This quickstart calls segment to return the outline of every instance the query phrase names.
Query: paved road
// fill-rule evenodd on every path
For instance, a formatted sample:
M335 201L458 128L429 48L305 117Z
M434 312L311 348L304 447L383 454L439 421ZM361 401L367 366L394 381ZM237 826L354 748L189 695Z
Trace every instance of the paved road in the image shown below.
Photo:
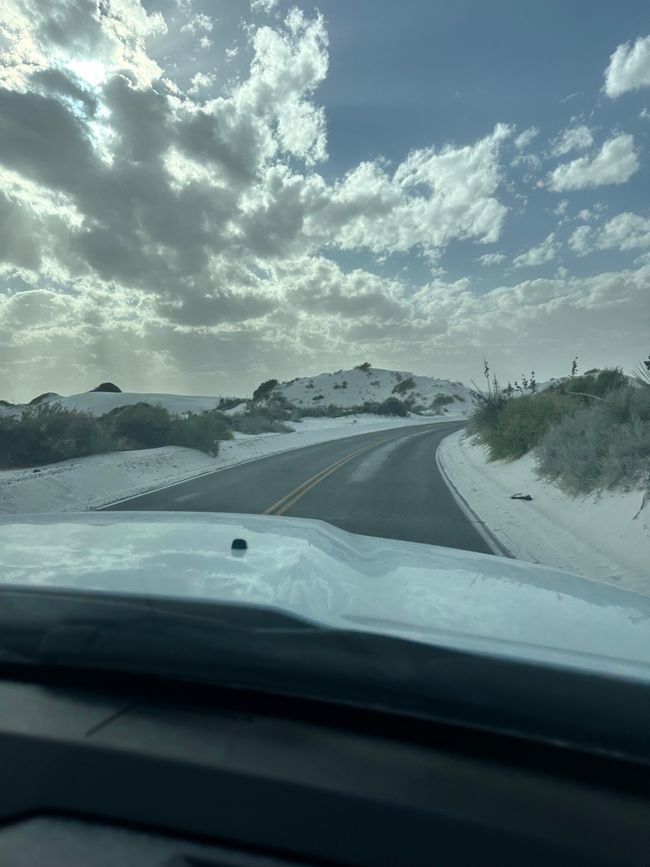
M306 447L226 469L132 499L111 507L115 509L205 511L286 515L323 519L347 531L490 553L486 542L455 502L435 464L435 450L445 435L460 428L458 424L439 423L385 430Z

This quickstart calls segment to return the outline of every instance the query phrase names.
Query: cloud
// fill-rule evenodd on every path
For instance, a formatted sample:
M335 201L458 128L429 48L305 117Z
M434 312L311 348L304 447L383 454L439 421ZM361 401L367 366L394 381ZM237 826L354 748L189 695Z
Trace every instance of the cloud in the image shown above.
M569 244L578 255L585 255L597 250L614 249L625 251L642 248L650 247L650 218L629 212L624 212L615 216L596 230L586 225L578 227L572 235Z
M619 45L610 57L610 62L605 72L604 92L611 98L616 98L625 93L650 86L650 36L639 37L633 42L627 42Z
M199 72L192 76L189 89L188 90L188 95L193 96L197 95L202 90L213 87L217 77L211 73L203 73Z
M180 28L181 32L188 32L196 35L200 34L202 35L211 32L214 26L214 20L204 13L195 13L197 12L191 14L187 21Z
M533 247L514 258L513 262L514 268L531 267L535 267L553 260L556 256L560 248L560 244L556 241L554 233L550 233L542 243L537 246Z
M504 163L532 142L532 129L514 139L514 128L498 123L475 140L424 145L389 162L382 157L358 163L338 177L328 154L327 117L317 98L329 65L328 34L323 17L295 11L246 27L237 77L220 87L213 56L203 69L188 61L181 72L156 42L168 28L183 26L130 0L54 0L51 4L7 2L0 17L5 50L0 58L0 376L27 397L45 389L74 390L110 378L128 387L215 392L244 390L270 375L291 377L311 366L340 368L362 349L376 364L429 368L434 357L442 375L474 376L465 348L494 344L506 355L526 346L532 355L569 337L561 315L575 328L579 311L590 310L586 330L603 345L611 317L612 293L619 291L633 318L617 325L630 347L640 344L641 277L629 272L579 283L564 279L528 281L479 294L468 277L447 284L440 278L416 285L375 271L382 257L409 255L434 268L447 246L457 240L492 245L500 241L512 198ZM517 258L521 267L550 261L559 246L554 234ZM479 265L492 268L506 261L503 251L478 256ZM355 262L345 269L333 259Z
M251 0L251 10L254 12L264 12L268 13L274 10L278 4L278 0Z
M594 140L592 130L587 126L583 124L567 128L554 139L551 144L551 156L558 157L563 156L573 150L584 150L592 146Z
M558 192L596 187L609 184L624 184L638 171L640 166L633 136L629 134L619 134L607 140L597 154L592 158L585 156L577 158L567 163L560 164L547 176L547 186L553 191Z
M492 253L484 254L476 259L482 266L486 266L488 267L498 265L504 262L506 258L505 254L501 252L496 252Z
M520 150L526 149L539 134L539 130L536 126L531 126L515 137L514 142L516 148Z

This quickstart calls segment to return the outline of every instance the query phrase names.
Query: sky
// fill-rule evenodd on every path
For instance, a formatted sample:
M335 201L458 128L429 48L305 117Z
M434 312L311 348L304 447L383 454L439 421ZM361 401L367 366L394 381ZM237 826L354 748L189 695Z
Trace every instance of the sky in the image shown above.
M539 381L568 373L576 355L581 370L615 364L629 371L650 353L650 23L646 2L593 3L540 0L323 0L318 4L272 0L4 0L0 6L0 398L21 401L45 391L79 393L107 379L130 391L244 394L269 377L289 379L362 363L469 382L481 378L484 357L503 382L534 370Z

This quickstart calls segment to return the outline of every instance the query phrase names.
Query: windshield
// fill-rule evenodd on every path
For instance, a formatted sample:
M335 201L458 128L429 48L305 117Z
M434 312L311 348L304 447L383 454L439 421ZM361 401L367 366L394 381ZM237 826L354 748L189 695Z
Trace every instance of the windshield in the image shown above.
M0 16L0 584L139 594L272 607L313 623L538 660L543 651L650 665L650 209L650 25L646 1L608 4L463 0L319 0L4 0Z

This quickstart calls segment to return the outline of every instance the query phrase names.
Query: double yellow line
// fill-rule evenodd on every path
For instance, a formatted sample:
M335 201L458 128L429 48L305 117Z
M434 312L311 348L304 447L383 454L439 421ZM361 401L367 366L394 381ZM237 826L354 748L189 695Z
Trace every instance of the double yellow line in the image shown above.
M305 481L266 509L264 514L282 516L301 499L304 495L347 463L356 457L386 441L400 437L391 436L383 438L352 452L330 465Z

